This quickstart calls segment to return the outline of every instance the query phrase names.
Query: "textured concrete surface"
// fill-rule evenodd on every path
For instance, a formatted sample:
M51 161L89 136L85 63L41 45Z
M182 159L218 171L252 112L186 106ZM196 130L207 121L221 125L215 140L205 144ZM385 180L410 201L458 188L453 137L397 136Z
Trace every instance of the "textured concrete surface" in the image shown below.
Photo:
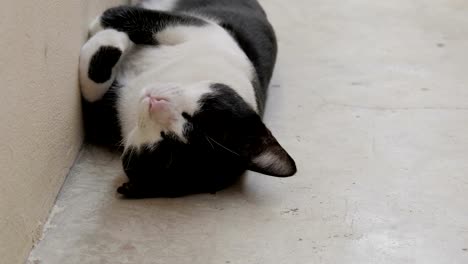
M35 1L2 1L0 14L0 152L0 263L11 264L24 263L35 241L40 237L41 231L60 188L81 147L82 141L80 98L77 66L80 47L86 38L88 21L107 6L124 2L120 0L105 0L101 1L83 0L63 1L47 0Z
M249 173L237 186L214 195L199 195L176 199L121 200L114 190L125 179L117 156L95 148L86 148L65 184L48 224L45 237L29 257L33 264L92 263L191 264L222 263L242 264L367 263L468 263L468 81L466 48L468 44L468 3L458 0L400 0L388 1L358 0L343 1L339 0L263 0L264 4L279 35L280 54L267 108L266 121L280 140L296 159L299 169L297 176L285 180Z

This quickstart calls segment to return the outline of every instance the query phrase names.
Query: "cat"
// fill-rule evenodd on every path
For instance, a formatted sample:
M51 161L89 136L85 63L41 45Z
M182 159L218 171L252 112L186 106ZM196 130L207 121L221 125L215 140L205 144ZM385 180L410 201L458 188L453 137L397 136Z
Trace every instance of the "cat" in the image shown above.
M144 0L132 5L109 8L90 25L90 38L81 49L79 71L83 108L85 132L89 141L106 144L120 144L123 150L122 164L129 181L117 189L119 193L130 198L163 197L175 197L196 193L213 193L231 185L247 170L280 177L286 177L296 174L295 162L279 143L262 121L267 90L274 68L277 52L276 37L264 11L256 0Z

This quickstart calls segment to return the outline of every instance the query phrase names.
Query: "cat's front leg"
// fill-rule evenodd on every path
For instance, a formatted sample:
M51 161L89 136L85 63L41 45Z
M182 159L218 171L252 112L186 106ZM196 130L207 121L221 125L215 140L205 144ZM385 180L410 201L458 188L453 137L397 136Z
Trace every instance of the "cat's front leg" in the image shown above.
M127 198L135 199L142 198L148 198L148 195L147 195L145 190L138 185L137 185L132 182L128 182L123 184L117 189L117 192L123 195Z
M84 98L90 102L94 102L102 98L114 81L118 64L122 56L130 47L132 45L127 34L111 29L106 29L98 32L85 43L81 50L80 57L79 72L81 91Z
M190 193L182 190L175 191L167 190L163 190L165 191L160 190L151 183L144 183L146 182L141 183L129 180L131 181L125 183L118 187L117 192L127 198L134 199L150 198L163 197L169 197L173 198L182 196Z

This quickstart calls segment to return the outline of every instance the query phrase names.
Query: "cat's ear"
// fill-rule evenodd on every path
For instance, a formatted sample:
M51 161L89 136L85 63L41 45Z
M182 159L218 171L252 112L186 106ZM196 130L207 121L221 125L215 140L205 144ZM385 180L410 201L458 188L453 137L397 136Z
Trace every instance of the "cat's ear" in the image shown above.
M286 151L278 142L267 127L262 122L260 136L255 139L255 143L250 145L251 148L250 153L249 170L272 176L283 177L293 176L297 171L295 163L291 156Z

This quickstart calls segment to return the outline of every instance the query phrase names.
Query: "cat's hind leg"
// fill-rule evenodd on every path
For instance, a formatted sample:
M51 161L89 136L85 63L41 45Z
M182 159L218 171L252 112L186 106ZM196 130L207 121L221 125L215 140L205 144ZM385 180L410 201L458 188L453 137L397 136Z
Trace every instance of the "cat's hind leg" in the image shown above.
M116 69L123 54L129 49L132 44L127 34L113 29L104 29L94 34L82 47L80 55L79 74L81 90L83 96L86 101L94 102L102 98L114 81L116 76Z

